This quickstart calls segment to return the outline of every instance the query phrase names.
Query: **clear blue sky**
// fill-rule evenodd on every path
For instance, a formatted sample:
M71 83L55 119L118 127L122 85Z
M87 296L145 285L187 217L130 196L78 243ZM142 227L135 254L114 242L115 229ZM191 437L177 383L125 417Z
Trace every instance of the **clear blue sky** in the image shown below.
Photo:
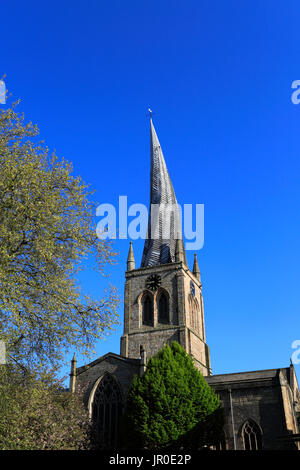
M202 277L207 340L210 347L213 373L221 373L288 366L292 354L291 343L300 337L300 209L300 107L291 103L291 82L300 78L300 50L299 1L264 0L130 1L19 1L1 3L1 29L0 76L6 72L6 84L13 97L22 99L21 107L27 118L37 123L48 146L73 163L75 172L94 188L98 202L116 203L119 195L128 195L128 203L149 202L149 127L146 113L149 105L155 113L154 121L179 203L205 203L205 244L198 257ZM128 241L118 241L115 248L120 251L117 265L111 270L111 281L119 288L122 299ZM83 289L100 298L107 280L88 269L81 277ZM118 352L121 327L96 349L98 356L110 351ZM134 243L136 262L140 263L143 241ZM190 267L194 253L188 252ZM300 379L300 364L295 368ZM118 311L122 320L123 304Z

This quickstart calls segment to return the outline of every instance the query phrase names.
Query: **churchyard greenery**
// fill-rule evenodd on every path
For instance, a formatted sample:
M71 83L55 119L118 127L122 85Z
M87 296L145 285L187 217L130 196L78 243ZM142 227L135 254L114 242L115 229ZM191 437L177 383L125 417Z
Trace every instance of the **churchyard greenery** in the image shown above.
M223 430L223 413L219 398L212 388L208 385L200 371L195 366L191 358L177 342L173 342L171 346L167 345L157 354L149 359L145 374L141 377L136 376L133 381L127 397L126 416L124 424L124 435L126 435L126 442L131 442L134 447L150 449L160 448L189 449L198 449L215 445L220 442Z
M7 361L35 371L48 365L52 367L61 365L66 352L71 349L86 355L94 351L94 344L118 322L116 311L119 299L114 287L108 288L101 299L94 299L82 292L77 281L77 276L87 258L94 259L97 271L103 273L106 265L115 261L115 254L110 241L97 238L94 219L96 205L91 200L92 193L80 177L73 175L72 165L52 152L38 139L39 131L36 125L25 123L23 114L16 112L18 102L0 112L0 340L5 342Z

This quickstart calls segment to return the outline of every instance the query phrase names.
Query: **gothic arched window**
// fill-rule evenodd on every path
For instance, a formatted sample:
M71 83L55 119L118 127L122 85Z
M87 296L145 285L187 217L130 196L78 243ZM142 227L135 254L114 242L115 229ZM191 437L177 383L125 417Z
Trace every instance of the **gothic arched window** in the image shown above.
M199 308L197 300L190 294L188 299L189 303L190 324L191 327L195 330L199 332Z
M169 323L169 313L168 300L167 295L163 292L159 295L158 302L158 322L161 323Z
M261 450L262 448L262 433L260 428L253 420L249 420L244 423L242 431L242 436L245 450Z
M143 297L142 304L142 320L143 324L153 326L153 301L149 294L147 294Z
M121 392L118 384L115 378L111 374L106 373L100 382L97 388L94 396L92 416L100 448L105 449L116 449L118 444L119 434L119 426L123 404Z

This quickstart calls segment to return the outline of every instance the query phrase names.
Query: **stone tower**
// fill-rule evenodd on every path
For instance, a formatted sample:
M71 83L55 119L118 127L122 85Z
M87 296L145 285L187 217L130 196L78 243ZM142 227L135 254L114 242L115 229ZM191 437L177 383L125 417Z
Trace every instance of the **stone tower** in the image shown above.
M125 287L124 316L124 332L121 338L121 356L136 359L140 357L141 346L147 357L154 355L166 344L175 340L179 342L194 360L195 364L204 375L211 375L209 348L206 343L202 291L199 269L196 254L192 273L189 269L183 243L179 209L171 180L166 165L159 141L151 119L150 120L151 175L150 180L150 205L148 227L148 236L145 243L142 259L141 267L136 270L133 249L131 242L128 256Z

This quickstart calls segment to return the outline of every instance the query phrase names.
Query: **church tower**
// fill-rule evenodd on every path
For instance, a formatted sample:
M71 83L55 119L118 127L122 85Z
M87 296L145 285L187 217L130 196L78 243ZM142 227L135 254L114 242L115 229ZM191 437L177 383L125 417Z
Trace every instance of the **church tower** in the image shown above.
M124 313L124 332L121 338L121 356L133 359L139 359L141 348L145 353L147 358L155 354L167 343L171 344L175 340L180 343L193 359L195 364L204 375L211 375L211 370L209 349L206 343L202 290L199 267L196 254L194 262L193 272L189 271L182 235L179 207L157 135L150 117L150 146L151 164L150 187L150 202L148 228L148 233L143 252L141 266L136 269L133 248L131 242L128 255L125 288Z

